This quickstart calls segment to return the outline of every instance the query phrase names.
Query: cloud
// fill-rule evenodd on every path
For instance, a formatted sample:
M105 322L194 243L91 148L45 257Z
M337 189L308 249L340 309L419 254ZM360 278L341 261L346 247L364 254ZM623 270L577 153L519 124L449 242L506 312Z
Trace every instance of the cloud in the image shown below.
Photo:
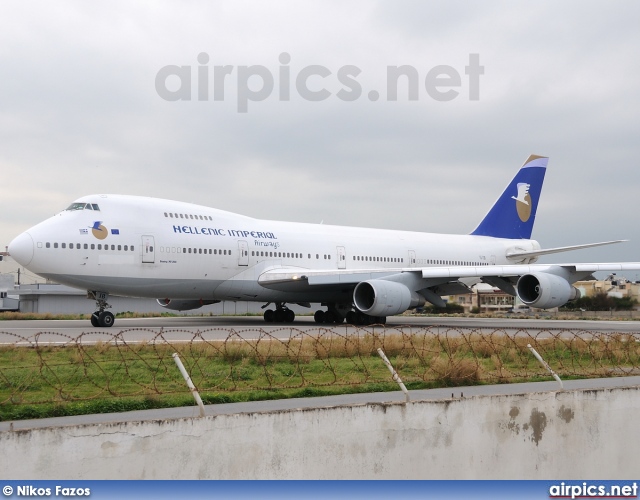
M635 240L622 250L598 249L579 254L636 260L640 236L632 206L638 184L638 104L640 35L634 22L640 8L633 2L536 2L494 2L477 5L467 2L221 2L143 3L70 1L56 4L7 2L0 24L0 62L5 76L0 83L0 167L4 177L0 185L0 233L5 241L83 195L98 192L137 194L184 200L264 218L444 232L472 231L521 163L531 152L552 157L534 235L547 247L623 236ZM237 113L238 67L264 65L274 76L274 91L266 100L249 103L248 113ZM191 101L168 102L155 93L155 74L166 65L190 66L193 88ZM439 103L428 96L423 83L430 68L444 64L456 69L463 78L457 99ZM225 101L197 100L197 56L206 51L210 79L216 66L234 66L225 83ZM412 65L420 75L419 100L410 102L402 80L397 103L386 101L387 66ZM295 89L295 77L308 65L324 65L332 74L308 80L312 89L327 88L332 95L322 102L306 102ZM335 96L343 86L336 74L345 65L358 66L362 97L350 103ZM486 70L480 79L480 100L470 101L464 69L475 52ZM291 99L284 102L277 98L283 65L290 71ZM278 61L284 51L292 58L285 66ZM371 89L380 92L380 100L368 100Z

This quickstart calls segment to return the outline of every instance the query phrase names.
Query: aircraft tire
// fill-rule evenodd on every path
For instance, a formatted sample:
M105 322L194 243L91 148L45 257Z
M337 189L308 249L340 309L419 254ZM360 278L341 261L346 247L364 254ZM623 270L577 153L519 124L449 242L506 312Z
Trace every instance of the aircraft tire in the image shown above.
M369 317L363 313L359 311L355 313L355 319L354 324L360 326L367 325L369 321L367 321Z
M265 322L270 323L274 322L274 311L271 309L267 309L264 313L263 317Z
M108 311L104 311L99 314L98 321L100 327L112 327L114 323L115 319L114 315L110 312Z
M284 320L287 323L293 323L295 319L295 315L294 311L288 309L285 311Z
M314 314L314 321L317 323L324 323L325 317L325 312L321 310L317 310Z
M99 321L99 312L97 311L93 313L92 314L90 320L93 327L98 327L100 326Z
M279 323L280 323L284 322L285 318L285 311L282 309L276 309L274 313L274 322Z
M346 316L346 322L349 324L354 325L358 324L356 323L357 319L357 315L355 311L349 311Z

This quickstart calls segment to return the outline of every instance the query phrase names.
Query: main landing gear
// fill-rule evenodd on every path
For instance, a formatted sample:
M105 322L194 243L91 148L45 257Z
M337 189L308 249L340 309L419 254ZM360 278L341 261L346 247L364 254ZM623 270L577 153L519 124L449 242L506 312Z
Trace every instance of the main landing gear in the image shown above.
M329 304L321 304L327 306L327 310L317 310L314 315L315 322L319 324L342 324L346 321L347 324L356 325L361 325L386 324L387 317L371 316L354 309L352 305L345 303L331 303ZM295 314L292 310L288 308L284 302L275 302L276 309L267 309L263 316L266 323L293 323L295 319ZM265 304L262 309L264 309L270 304Z
M109 327L113 326L115 319L114 315L105 309L112 307L107 303L108 293L102 292L88 291L88 298L95 299L98 310L91 315L91 324L95 327Z
M295 318L295 313L290 309L286 307L285 303L277 302L275 311L272 309L267 309L263 315L265 322L270 323L290 323L294 322Z

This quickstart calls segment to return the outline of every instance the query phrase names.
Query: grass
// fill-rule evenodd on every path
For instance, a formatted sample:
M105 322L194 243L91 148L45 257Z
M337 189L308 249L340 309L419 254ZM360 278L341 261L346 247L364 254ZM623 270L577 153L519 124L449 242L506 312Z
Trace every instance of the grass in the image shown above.
M237 402L365 392L399 390L375 349L382 348L409 389L415 389L480 384L546 380L551 378L525 346L530 342L558 374L565 378L578 378L635 374L640 366L640 347L633 336L603 334L587 340L577 336L567 340L556 338L538 340L527 337L510 338L506 336L473 334L452 336L427 334L383 334L361 336L304 336L286 341L268 337L256 340L203 341L171 345L150 343L130 344L99 343L91 345L73 344L61 347L40 346L35 348L9 346L0 348L0 420L9 420L193 405L194 401L172 358L174 351L178 353L205 403Z

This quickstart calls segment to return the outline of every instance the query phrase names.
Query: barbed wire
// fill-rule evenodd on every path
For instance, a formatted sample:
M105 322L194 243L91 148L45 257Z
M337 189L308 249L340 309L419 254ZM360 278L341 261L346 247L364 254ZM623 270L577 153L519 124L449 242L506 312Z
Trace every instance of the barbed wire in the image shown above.
M200 394L214 396L250 393L262 392L262 398L285 391L348 388L359 390L393 389L392 377L375 350L381 348L409 388L515 382L548 378L549 374L530 353L526 345L532 345L560 377L604 377L640 374L640 334L619 333L574 329L506 329L466 328L436 325L423 327L336 327L261 329L214 328L198 330L133 328L113 333L90 331L75 337L61 333L44 331L28 337L9 332L0 332L0 338L7 339L0 347L0 407L19 405L65 404L116 398L149 398L190 394L171 356L178 353Z

